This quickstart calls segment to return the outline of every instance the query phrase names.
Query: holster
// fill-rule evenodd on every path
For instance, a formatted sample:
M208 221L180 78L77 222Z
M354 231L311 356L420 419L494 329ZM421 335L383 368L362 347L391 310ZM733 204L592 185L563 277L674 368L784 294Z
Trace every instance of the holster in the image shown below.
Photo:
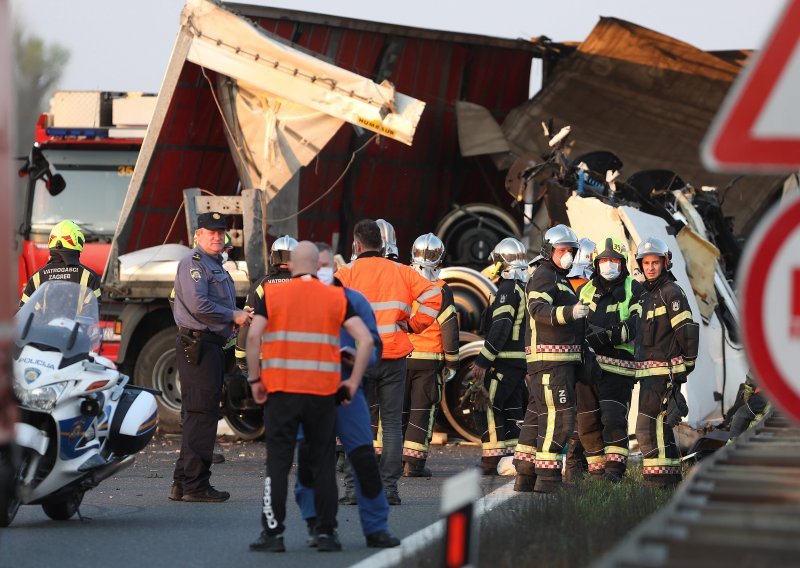
M191 336L191 335L181 332L179 336L182 345L188 362L193 365L199 365L202 355L202 342L197 338Z

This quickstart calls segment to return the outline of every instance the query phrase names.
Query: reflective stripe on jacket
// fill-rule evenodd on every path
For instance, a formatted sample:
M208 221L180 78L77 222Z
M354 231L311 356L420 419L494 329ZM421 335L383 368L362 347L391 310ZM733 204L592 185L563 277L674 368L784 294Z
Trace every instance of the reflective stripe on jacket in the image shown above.
M341 381L340 330L345 318L347 303L344 290L339 287L329 286L310 276L302 276L287 282L271 286L265 297L267 313L267 325L261 342L261 380L268 392L286 392L327 396L335 394Z
M445 361L448 367L454 368L458 366L459 356L458 350L459 346L458 337L459 331L457 314L452 293L446 283L442 280L438 280L435 284L441 289L443 301L441 309L435 321L428 327L418 334L410 334L409 338L414 350L407 356L412 359L439 361ZM415 301L412 306L412 314L418 310L420 304Z

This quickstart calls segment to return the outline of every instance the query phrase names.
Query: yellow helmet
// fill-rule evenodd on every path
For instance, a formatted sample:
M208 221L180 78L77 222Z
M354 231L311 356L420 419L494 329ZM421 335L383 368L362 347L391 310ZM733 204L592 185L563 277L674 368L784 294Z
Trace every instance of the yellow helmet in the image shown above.
M77 224L70 220L63 220L55 225L50 232L49 241L49 249L66 249L81 252L85 242L85 238L81 230Z

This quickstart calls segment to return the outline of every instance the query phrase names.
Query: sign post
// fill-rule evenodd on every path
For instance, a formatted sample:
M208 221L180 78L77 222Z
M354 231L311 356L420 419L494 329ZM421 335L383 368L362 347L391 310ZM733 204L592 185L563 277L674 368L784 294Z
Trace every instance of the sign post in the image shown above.
M703 142L701 151L704 164L710 170L726 172L781 173L800 169L800 0L789 0L765 46L751 57L743 71L732 87Z
M457 568L477 565L477 541L474 537L474 505L481 498L480 483L480 476L477 469L469 469L447 480L442 486L441 513L445 518L444 567L449 568Z

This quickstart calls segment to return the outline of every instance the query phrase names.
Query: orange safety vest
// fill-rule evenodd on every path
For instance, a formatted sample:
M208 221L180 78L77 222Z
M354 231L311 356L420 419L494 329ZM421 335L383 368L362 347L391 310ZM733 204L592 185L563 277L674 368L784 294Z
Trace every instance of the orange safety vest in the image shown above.
M440 288L424 278L412 268L379 256L369 256L359 258L337 271L335 276L344 286L352 288L362 293L370 303L376 317L378 328L383 344L383 359L401 359L413 351L413 346L406 333L398 327L397 321L407 320L410 327L416 333L420 333L434 322L441 308L442 298ZM412 317L412 305L415 301L420 304Z
M414 358L444 360L444 350L442 341L440 325L438 319L419 334L413 334L408 336L413 346L413 351L409 356ZM447 284L439 278L435 284L441 289ZM412 314L418 310L419 303L415 301L412 306ZM440 355L436 358L432 355Z
M341 381L340 330L346 315L347 301L343 288L329 286L306 274L287 282L272 285L265 299L267 311L267 325L261 342L261 380L268 393L285 392L326 396L335 394Z

